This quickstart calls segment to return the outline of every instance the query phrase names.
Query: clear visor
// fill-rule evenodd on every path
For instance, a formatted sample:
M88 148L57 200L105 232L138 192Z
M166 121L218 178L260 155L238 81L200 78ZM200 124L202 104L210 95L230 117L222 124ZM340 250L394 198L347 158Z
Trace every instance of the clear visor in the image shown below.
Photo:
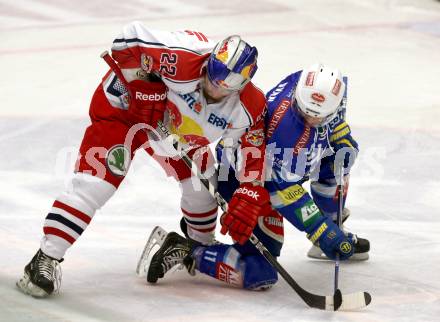
M227 97L237 91L235 90L231 90L223 87L211 81L209 77L206 74L204 80L202 83L202 87L206 97L206 95L212 98L213 99L218 100L224 97Z
M207 74L210 81L214 86L219 87L227 91L237 91L242 89L250 80L251 79L246 79L242 76L239 74L232 72L229 73L225 79L216 79L210 76L209 71Z

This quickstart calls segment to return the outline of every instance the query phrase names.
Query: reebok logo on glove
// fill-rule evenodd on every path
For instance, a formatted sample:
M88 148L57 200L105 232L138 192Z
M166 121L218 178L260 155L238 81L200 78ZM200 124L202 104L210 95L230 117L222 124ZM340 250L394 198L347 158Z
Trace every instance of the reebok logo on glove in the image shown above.
M166 93L160 94L157 93L148 95L141 92L137 92L137 90L135 94L136 99L146 101L162 101L166 99Z
M237 188L236 193L238 193L243 194L248 196L256 200L258 200L260 196L257 191L252 191L246 188L247 187L242 187L238 189Z

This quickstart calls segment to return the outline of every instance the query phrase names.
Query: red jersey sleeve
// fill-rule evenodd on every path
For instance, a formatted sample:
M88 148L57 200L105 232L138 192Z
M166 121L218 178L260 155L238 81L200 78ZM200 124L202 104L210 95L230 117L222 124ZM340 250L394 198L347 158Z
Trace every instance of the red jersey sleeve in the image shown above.
M266 148L265 139L265 126L264 117L267 110L266 101L263 92L251 83L248 83L240 95L241 104L245 109L252 123L247 132L242 135L241 140L241 147L242 159L244 163L241 167L240 178L239 177L240 182L257 181L264 182L264 175L265 149Z

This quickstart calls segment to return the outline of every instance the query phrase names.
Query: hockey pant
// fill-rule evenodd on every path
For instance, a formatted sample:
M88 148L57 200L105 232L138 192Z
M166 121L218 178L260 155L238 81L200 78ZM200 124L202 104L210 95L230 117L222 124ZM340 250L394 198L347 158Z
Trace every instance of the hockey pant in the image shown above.
M201 272L219 280L238 287L251 290L258 290L265 289L275 284L278 279L276 270L273 267L255 247L249 240L243 245L235 244L231 245L223 244L216 244L209 246L199 246L195 248L192 255L196 262L196 268ZM283 224L282 217L274 210L270 215L260 218L258 225L254 230L254 233L270 252L275 256L279 256L283 241Z
M125 177L136 150L143 148L162 166L168 176L172 176L180 182L182 190L181 206L183 214L188 223L190 236L201 243L209 243L213 238L217 213L217 204L208 192L191 176L191 172L181 160L157 154L150 144L146 133L128 122L127 111L112 107L108 102L105 96L101 85L99 85L92 99L90 107L90 116L92 123L86 130L81 145L74 175L69 185L55 200L45 220L43 229L44 235L41 241L41 248L44 253L56 259L61 259L67 250L81 235L90 223L97 209L101 208L111 197ZM195 161L203 170L208 167L210 156L205 153ZM215 177L211 181L216 184Z

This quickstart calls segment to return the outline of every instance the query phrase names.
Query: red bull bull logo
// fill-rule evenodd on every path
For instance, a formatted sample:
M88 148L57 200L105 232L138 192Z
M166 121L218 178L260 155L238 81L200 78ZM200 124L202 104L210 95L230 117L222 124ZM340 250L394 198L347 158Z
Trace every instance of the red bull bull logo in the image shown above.
M257 129L259 130L252 130L247 133L246 138L247 141L254 146L258 147L259 145L260 147L264 140L264 131L261 129Z
M256 61L253 62L253 63L249 65L244 67L241 72L241 76L246 79L251 78L251 76L256 65Z
M209 140L202 136L190 134L186 134L188 135L183 135L183 138L186 142L187 143L192 146L205 146L209 144L210 143Z
M210 143L208 139L204 135L203 129L199 124L189 117L181 114L177 109L173 103L175 109L168 110L170 115L171 123L170 129L172 133L178 135L180 139L180 142L188 144L192 146L204 146Z
M173 102L169 101L167 101L167 108L170 119L173 126L173 127L178 128L182 123L182 115L177 107Z

